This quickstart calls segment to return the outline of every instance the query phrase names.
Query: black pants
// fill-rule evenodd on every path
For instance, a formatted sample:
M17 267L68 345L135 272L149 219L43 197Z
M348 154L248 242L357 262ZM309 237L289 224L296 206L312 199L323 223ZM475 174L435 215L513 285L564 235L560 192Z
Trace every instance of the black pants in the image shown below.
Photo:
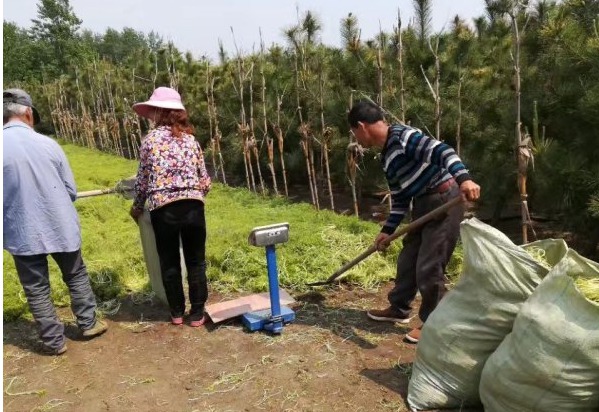
M175 201L155 210L150 213L156 241L157 250L159 257L164 288L173 318L184 315L185 309L185 300L182 279L182 271L180 257L180 246L179 239L181 239L187 273L189 289L189 300L191 305L190 316L191 320L198 320L204 315L204 306L208 296L205 257L206 229L203 201L189 199L185 200Z
M398 258L395 286L387 296L394 310L404 317L408 317L411 311L411 304L419 290L422 300L419 312L419 316L424 323L446 292L446 282L445 269L450 259L459 237L459 229L464 213L465 207L461 204L451 208L448 213L424 225L421 229L406 235L403 241L403 248ZM415 198L413 204L413 219L417 219L461 194L458 187L455 183L450 189L443 193L434 193Z

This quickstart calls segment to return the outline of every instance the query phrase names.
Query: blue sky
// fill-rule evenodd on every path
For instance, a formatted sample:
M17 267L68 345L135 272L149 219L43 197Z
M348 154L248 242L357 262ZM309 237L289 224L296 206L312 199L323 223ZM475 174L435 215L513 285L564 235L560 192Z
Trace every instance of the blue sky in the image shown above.
M257 51L260 43L259 28L267 46L273 43L284 44L283 29L297 23L297 8L301 14L308 10L315 12L324 26L320 37L325 44L338 46L340 42L339 23L350 12L357 16L362 32L362 39L371 39L379 30L379 25L386 31L390 31L396 22L397 10L401 10L403 24L407 25L413 14L412 0L391 1L387 0L298 0L294 1L278 0L181 0L175 1L150 0L70 0L75 13L83 20L82 27L97 32L103 32L109 27L116 29L130 27L145 32L156 31L167 40L172 40L179 49L192 52L196 57L205 54L215 59L220 38L230 55L234 50L231 26L234 30L237 43L243 52L251 52L254 47ZM468 22L484 13L484 0L433 0L433 27L436 32L449 27L456 13ZM15 22L22 26L29 26L31 19L37 16L37 0L3 0L4 20Z

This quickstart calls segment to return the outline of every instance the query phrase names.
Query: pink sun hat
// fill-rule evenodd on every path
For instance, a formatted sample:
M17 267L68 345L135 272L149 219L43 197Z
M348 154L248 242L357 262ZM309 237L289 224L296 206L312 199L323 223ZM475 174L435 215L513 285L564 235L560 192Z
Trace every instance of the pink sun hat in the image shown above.
M148 118L152 113L154 108L158 108L176 110L186 110L182 103L180 94L174 89L166 87L159 87L154 90L152 95L148 101L137 103L132 106L133 110L140 116Z

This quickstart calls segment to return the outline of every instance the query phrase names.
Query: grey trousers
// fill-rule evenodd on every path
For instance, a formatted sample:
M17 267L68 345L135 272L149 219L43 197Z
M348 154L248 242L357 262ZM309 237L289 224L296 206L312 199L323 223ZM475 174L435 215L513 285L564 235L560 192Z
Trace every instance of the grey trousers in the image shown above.
M51 294L47 254L31 255L32 256L17 255L13 256L19 278L25 293L30 310L38 327L40 337L44 345L51 349L61 349L65 342L64 326L58 317L51 299ZM58 265L61 271L63 280L68 287L71 300L71 308L76 317L78 327L84 330L93 328L96 318L95 312L96 306L96 301L81 254L81 250L73 252L53 253L51 255Z
M388 294L388 299L394 311L404 317L409 317L411 310L411 304L419 290L422 300L419 312L420 319L425 322L446 292L446 282L445 269L450 259L459 237L460 222L463 218L465 206L461 204L450 209L448 213L424 225L421 229L406 235L403 241L403 248L398 258L395 286ZM416 219L460 195L459 187L455 183L450 189L443 193L433 193L415 198L413 204L413 219Z

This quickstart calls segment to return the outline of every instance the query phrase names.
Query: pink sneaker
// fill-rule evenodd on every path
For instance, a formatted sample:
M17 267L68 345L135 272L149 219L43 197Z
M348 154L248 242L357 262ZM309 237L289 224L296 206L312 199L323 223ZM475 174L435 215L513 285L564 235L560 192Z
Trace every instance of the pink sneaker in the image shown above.
M205 314L201 319L197 320L194 320L190 321L190 326L193 327L199 327L205 324L207 318Z
M183 317L171 317L171 323L174 325L179 326L183 324Z

